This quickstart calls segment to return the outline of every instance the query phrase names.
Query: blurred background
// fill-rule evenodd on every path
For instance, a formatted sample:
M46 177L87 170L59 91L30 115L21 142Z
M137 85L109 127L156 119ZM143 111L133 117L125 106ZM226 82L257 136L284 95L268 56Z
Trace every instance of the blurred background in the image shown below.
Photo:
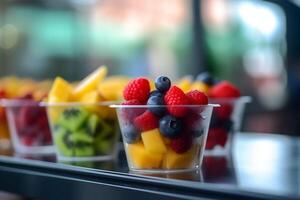
M180 0L64 0L1 0L0 5L0 72L1 76L15 75L37 79L44 79L53 78L59 75L69 80L77 80L82 78L98 66L103 64L109 67L110 74L119 74L131 76L144 76L155 77L160 74L164 74L176 80L185 75L196 75L206 70L221 79L226 79L234 83L241 89L243 94L254 97L252 103L248 106L243 131L272 132L293 135L300 135L300 104L300 27L299 23L300 15L300 1L296 0Z

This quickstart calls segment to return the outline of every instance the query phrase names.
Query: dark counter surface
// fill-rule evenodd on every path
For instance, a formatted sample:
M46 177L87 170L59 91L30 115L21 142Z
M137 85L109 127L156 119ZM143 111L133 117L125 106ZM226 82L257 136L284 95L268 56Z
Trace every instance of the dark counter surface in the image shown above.
M0 190L11 192L37 199L100 199L151 199L300 199L300 138L271 134L247 133L239 133L234 136L232 152L225 156L205 156L203 162L201 170L183 173L159 174L137 174L128 170L124 151L120 151L119 157L115 161L101 162L57 162L54 155L43 156L23 155L10 154L4 151L0 157Z

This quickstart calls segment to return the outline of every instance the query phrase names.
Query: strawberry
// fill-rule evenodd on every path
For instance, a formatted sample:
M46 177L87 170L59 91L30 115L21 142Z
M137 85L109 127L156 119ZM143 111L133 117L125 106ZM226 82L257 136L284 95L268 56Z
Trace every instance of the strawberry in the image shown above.
M208 103L208 98L204 93L197 90L193 90L189 92L186 95L188 99L190 104L195 105L207 105Z
M175 116L176 117L182 117L186 114L187 110L187 107L178 105L185 105L189 104L188 99L184 92L179 88L175 86L172 86L167 92L164 97L164 100L167 105L167 108L170 114Z
M149 111L145 111L144 113L134 119L134 124L137 129L142 132L157 128L159 123L159 118L153 114Z
M134 108L129 107L125 107L121 109L122 118L126 121L132 122L133 119L140 115L144 112L145 112L145 108L140 108L132 107ZM122 103L121 105L141 105L143 104L138 101L139 100L133 99L134 100L130 100Z
M135 99L139 101L144 104L148 99L150 91L150 86L149 81L145 78L138 78L131 81L130 81L124 89L123 94L125 100L131 100Z
M209 96L213 98L225 98L236 97L240 97L240 93L239 89L235 87L235 86L230 83L226 81L223 81L217 84L212 87L209 93Z
M177 153L180 154L184 153L190 149L192 145L193 140L191 135L189 134L183 134L179 137L171 140L171 144L170 145L172 149L173 150Z

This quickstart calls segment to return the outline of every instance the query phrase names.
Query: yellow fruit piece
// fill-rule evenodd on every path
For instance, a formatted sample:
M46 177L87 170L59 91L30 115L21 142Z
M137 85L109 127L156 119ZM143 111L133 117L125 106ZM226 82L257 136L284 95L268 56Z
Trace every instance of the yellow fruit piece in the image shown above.
M100 98L97 91L92 91L90 92L89 92L83 95L81 99L80 98L80 102L84 104L89 104L84 106L87 110L96 112L98 110L99 106L100 105L94 105L100 101Z
M199 145L193 145L191 149L186 152L182 154L178 154L171 149L168 149L168 151L165 155L163 160L163 164L162 164L164 169L184 169L193 167L195 161L198 161L199 157L199 153L198 155L199 149Z
M79 83L75 88L72 94L72 95L74 99L81 99L84 94L91 91L96 90L98 85L105 77L107 73L107 69L105 66L101 66L95 71L89 75L81 81Z
M70 95L72 91L72 88L70 84L66 81L60 77L57 77L55 80L51 89L48 96L48 101L51 103L64 102L68 102Z
M167 152L167 149L164 143L164 140L160 133L158 129L154 129L152 130L146 131L141 133L141 135L143 143L145 146L146 151L153 154L162 154Z
M191 90L198 90L206 94L208 94L208 92L210 88L208 85L202 82L197 81L193 83L190 89Z
M147 169L154 169L159 168L162 160L163 156L162 154L152 154L146 151L144 145L140 142L141 143L131 144L127 144L127 149L128 157L132 164L134 168Z
M186 92L190 91L190 90L192 86L192 81L190 77L184 77L178 81L179 82L174 85L176 85L186 93Z
M130 80L129 78L121 76L112 76L108 78L107 78L101 82L98 86L98 91L101 96L107 101L115 101L120 100L122 99L123 91L124 87L127 85Z
M68 82L63 79L59 77L58 76L55 80L51 89L48 96L48 101L49 103L53 103L68 102L72 91L72 87L71 86ZM53 124L59 117L61 113L64 109L64 107L52 105L51 107L51 104L48 108L48 115Z

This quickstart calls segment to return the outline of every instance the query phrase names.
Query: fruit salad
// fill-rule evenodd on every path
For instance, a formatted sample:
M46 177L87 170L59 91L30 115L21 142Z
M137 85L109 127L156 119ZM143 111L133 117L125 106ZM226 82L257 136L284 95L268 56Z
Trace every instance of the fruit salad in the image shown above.
M170 79L164 76L160 76L155 81L155 89L151 91L150 86L150 81L145 78L137 78L130 81L124 89L123 94L125 101L120 105L116 105L124 144L127 156L128 163L131 170L154 170L158 171L163 170L180 170L195 169L200 163L205 143L210 119L213 106L208 104L208 99L206 95L198 90L194 90L184 93L181 89L174 85L172 87Z
M230 139L230 133L235 131L239 131L243 111L245 103L249 102L249 97L241 97L240 90L236 86L231 83L227 81L221 81L216 79L209 72L205 72L198 75L196 81L192 82L190 77L186 77L180 80L177 85L184 90L193 89L197 89L205 93L209 98L209 102L213 103L217 103L221 105L221 106L215 109L213 113L211 123L207 140L206 145L206 150L211 150L217 147L224 149Z
M56 78L48 96L47 108L54 141L57 151L59 160L83 160L106 159L112 158L115 151L118 138L118 126L116 122L116 115L114 109L110 108L104 98L98 90L103 91L102 89L98 89L101 85L107 73L107 67L101 67L95 71L77 84L78 85L73 86L65 80L59 77ZM105 93L106 97L113 94L109 94Z
M47 115L45 107L40 106L38 102L34 100L32 95L26 95L24 97L12 100L2 100L5 107L8 118L9 127L11 131L12 139L13 144L16 151L20 153L43 153L39 151L48 151L42 148L44 147L50 149L51 149L52 143L50 128L48 122ZM49 150L50 152L54 151Z
M18 134L13 138L17 138L13 143L19 146L15 148L15 149L23 145L22 151L27 146L36 146L45 145L51 143L51 138L48 126L48 131L46 125L48 122L45 114L45 110L42 112L37 111L37 105L34 106L33 112L27 111L29 110L28 106L23 109L24 102L35 103L45 97L50 89L51 81L46 80L40 82L29 79L25 79L14 77L5 77L0 79L0 96L1 102L2 100L15 102L13 107L11 103L9 108L2 104L0 106L0 134L1 148L4 146L10 146L8 145L4 145L4 141L9 141L9 132L8 123L12 126L11 130L12 134ZM29 114L29 118L36 117L32 115L36 115L38 119L41 115L42 116L40 121L33 125L34 124L25 123L26 119L23 118ZM11 113L11 121L8 122L6 115L7 108ZM38 126L42 128L41 132L42 133L38 134ZM39 139L33 139L35 135L39 135ZM45 137L50 138L50 141L44 138Z

